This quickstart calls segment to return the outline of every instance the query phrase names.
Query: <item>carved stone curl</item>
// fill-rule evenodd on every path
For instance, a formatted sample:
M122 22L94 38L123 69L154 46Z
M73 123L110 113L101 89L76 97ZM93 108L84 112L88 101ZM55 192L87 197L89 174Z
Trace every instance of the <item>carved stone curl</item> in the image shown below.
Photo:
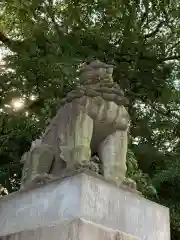
M56 177L60 175L64 169L69 169L86 167L97 172L96 166L92 166L90 162L93 153L97 153L102 164L103 176L108 180L115 183L119 187L125 178L126 171L127 135L129 124L129 116L125 107L127 102L122 91L117 84L113 83L112 74L113 66L96 61L88 65L82 70L81 75L84 84L75 90L71 91L63 101L56 115L52 120L50 124L41 138L40 142L27 153L23 158L26 158L23 173L22 184L24 187L30 182L32 182L36 175L46 173Z

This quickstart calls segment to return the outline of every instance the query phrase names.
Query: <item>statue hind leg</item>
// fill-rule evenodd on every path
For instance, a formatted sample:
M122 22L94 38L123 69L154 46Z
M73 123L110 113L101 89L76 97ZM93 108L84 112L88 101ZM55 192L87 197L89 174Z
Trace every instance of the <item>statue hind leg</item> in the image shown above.
M126 164L127 144L127 131L116 131L110 135L100 144L99 151L99 156L103 166L103 174L106 180L116 183L117 186L120 186L123 181L124 180L127 168Z

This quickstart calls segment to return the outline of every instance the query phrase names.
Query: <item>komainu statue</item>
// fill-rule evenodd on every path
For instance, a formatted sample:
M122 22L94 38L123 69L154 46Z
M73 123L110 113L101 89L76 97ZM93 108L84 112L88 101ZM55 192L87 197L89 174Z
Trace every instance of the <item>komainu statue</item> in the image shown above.
M22 182L21 189L25 188L34 181L41 180L48 178L60 176L64 170L70 169L87 168L91 168L90 161L94 153L96 153L102 165L102 171L105 179L115 183L119 187L124 180L126 172L127 134L129 123L129 116L126 107L127 101L123 93L118 84L114 83L112 78L113 66L101 62L97 60L85 66L81 69L80 76L82 83L77 89L72 91L67 94L66 98L62 100L60 107L56 115L52 120L41 138L32 143L30 151L24 154L22 159L24 166L22 177Z

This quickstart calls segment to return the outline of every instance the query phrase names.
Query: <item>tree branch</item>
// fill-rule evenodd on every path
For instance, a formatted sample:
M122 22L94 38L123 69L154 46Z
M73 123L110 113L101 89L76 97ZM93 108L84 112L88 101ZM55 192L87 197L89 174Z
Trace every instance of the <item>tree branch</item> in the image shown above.
M1 121L2 119L1 123L1 127L0 125L1 130L0 131L0 135L4 135L4 130L6 122L5 120L5 116L2 116Z
M4 33L0 32L0 41L5 45L9 47L10 44L11 46L11 41L7 36L6 37Z
M60 38L62 38L63 34L63 32L57 22L56 22L54 14L52 10L53 6L53 4L52 0L48 0L49 5L46 5L46 11L48 14L52 22L57 33Z
M14 52L18 52L20 48L22 51L21 44L23 42L19 41L13 40L7 37L4 33L0 32L0 42L1 42L12 51Z
M157 64L161 64L166 61L175 60L176 60L180 61L180 55L174 55L167 57L157 58L156 56L152 57L151 57L140 55L138 59L140 60L153 61L157 63ZM129 54L117 54L118 57L115 57L114 60L118 62L125 62L129 64L132 64L130 63L135 62L135 60L134 56L128 53Z
M161 21L157 26L155 30L149 33L144 35L145 40L146 39L152 37L153 37L157 34L159 30L162 26L164 23L164 21Z
M160 63L171 60L180 60L180 55L174 55L172 56L171 56L164 58L157 59L159 63Z

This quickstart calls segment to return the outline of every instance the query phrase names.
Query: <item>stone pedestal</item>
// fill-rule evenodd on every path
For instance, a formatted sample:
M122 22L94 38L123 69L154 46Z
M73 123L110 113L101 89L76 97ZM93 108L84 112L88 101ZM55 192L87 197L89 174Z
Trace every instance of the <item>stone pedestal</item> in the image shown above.
M55 240L130 240L170 240L169 212L167 208L152 202L136 194L123 189L119 189L102 179L85 172L81 172L63 180L56 180L44 186L24 192L12 194L2 198L0 201L0 239L5 240L34 240L32 239L44 240L48 239Z
M65 222L61 224L57 224L52 226L45 227L32 230L24 231L6 236L2 237L2 240L140 240L140 239L124 233L119 231L114 231L116 230L108 228L101 226L103 225L98 225L80 218L74 220Z

